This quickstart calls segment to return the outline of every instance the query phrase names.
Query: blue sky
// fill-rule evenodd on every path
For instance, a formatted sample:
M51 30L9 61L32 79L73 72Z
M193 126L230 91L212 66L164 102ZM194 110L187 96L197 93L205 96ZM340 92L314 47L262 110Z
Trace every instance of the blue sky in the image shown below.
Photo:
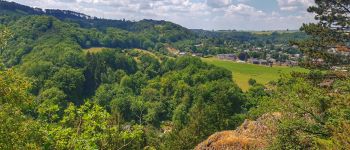
M43 8L66 9L81 12L89 15L111 19L123 19L132 20L151 19L172 21L185 27L195 29L218 30L225 29L248 30L274 30L297 29L304 23L313 21L313 15L306 12L307 7L313 4L313 0L29 0L13 0L13 1L30 6Z

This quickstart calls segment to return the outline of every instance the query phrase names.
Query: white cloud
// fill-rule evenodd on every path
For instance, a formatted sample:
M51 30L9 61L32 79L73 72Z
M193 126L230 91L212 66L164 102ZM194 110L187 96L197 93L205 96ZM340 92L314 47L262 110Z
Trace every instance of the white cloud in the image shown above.
M257 9L255 6L249 5L252 0L29 0L12 0L27 5L43 8L49 8L71 10L85 13L89 15L94 16L112 19L121 19L136 20L147 19L166 20L174 22L189 28L218 29L235 29L256 30L279 29L297 29L304 22L310 21L312 17L311 16L298 13L290 13L290 15L282 15L281 11L292 10L301 10L310 5L312 0L277 0L278 4L280 11L269 12L269 11Z
M284 11L292 11L303 10L305 11L307 7L308 7L314 4L314 0L277 0L278 4L279 5L281 10Z
M266 13L260 10L256 10L254 7L244 4L238 4L236 5L230 5L227 10L226 12L226 16L235 15L252 16L264 16L265 14Z

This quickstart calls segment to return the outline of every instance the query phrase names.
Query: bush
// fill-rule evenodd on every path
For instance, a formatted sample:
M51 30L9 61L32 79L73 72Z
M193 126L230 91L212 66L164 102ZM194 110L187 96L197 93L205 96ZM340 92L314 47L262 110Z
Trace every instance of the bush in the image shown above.
M258 82L254 79L250 78L248 82L250 86L252 86L256 84Z

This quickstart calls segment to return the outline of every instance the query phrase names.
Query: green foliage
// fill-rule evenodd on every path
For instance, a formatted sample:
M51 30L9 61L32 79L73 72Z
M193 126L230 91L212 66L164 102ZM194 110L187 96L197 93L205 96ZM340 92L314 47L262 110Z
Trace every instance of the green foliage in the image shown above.
M82 96L83 89L82 88L85 81L85 78L83 72L79 69L66 68L62 68L57 72L46 82L45 87L48 88L56 87L61 90L68 95L70 96L67 98L74 102L79 103L79 101L75 100L81 98Z
M2 53L2 49L6 46L9 38L11 37L12 33L6 28L0 26L0 51L1 49L0 53Z
M323 68L328 69L335 65L345 65L349 64L349 60L346 56L330 53L327 51L331 48L335 48L341 46L348 47L350 36L348 33L350 26L349 16L350 12L349 7L350 3L346 0L315 0L316 5L309 8L308 11L315 14L315 19L319 22L317 23L304 24L301 30L305 32L312 37L304 41L298 42L296 43L300 48L309 58L304 65L312 68ZM318 59L323 59L325 62L319 62Z
M53 122L57 121L63 116L63 112L64 110L67 106L67 102L66 97L67 97L64 93L64 92L55 87L54 88L48 89L40 93L37 98L37 102L39 105L37 109L38 115L39 113L39 118L48 122Z
M332 147L345 148L347 139L340 140L338 137L347 135L349 120L345 115L348 110L350 105L347 101L349 94L343 93L347 90L341 90L348 81L339 80L336 82L343 84L334 86L331 90L323 89L319 87L319 84L315 84L306 78L296 77L289 77L280 80L277 84L277 89L274 91L267 97L266 96L257 102L257 106L249 111L250 116L258 116L270 112L282 112L283 117L277 125L278 127L278 132L276 140L273 146L276 149L313 149L317 148L332 149ZM339 92L334 93L333 90L339 90ZM344 145L338 145L339 141Z
M111 124L110 119L111 119L110 114L101 107L95 104L88 102L86 102L78 108L71 103L65 111L63 119L56 125L49 126L44 130L48 130L46 137L46 141L49 146L48 148L63 149L96 149L100 148L105 149L118 148L131 148L136 149L135 145L142 139L143 132L142 127L138 126L133 126L131 130L125 131L121 131L117 124ZM129 144L136 144L133 146Z
M202 60L210 64L230 70L232 73L233 79L239 86L241 88L245 91L249 90L249 86L250 87L248 82L250 78L254 78L259 84L263 84L263 85L267 84L271 81L275 81L279 79L281 75L285 74L289 74L293 72L303 72L301 73L309 72L309 70L303 68L297 67L290 68L292 67L276 66L270 67L262 66L251 64L238 63L222 60L221 60L214 58L203 58Z
M236 51L235 45L240 45L244 50L255 46L262 47L266 45L273 49L273 43L285 43L291 39L298 39L306 37L303 33L272 33L268 35L233 31L223 31L211 32L190 30L166 21L142 20L138 22L118 21L99 19L85 19L83 14L60 10L34 11L29 7L13 5L5 8L1 7L6 2L0 2L0 12L9 14L0 19L0 23L5 25L14 33L12 38L7 30L0 32L1 56L6 66L15 68L0 72L0 149L190 149L213 133L223 130L230 130L240 125L246 117L257 118L263 114L271 112L281 112L283 116L279 123L277 136L271 148L280 149L311 149L315 148L333 149L339 147L347 148L349 141L349 98L350 86L348 79L336 80L332 89L323 89L318 86L325 76L323 72L314 71L303 77L287 77L279 80L273 85L266 86L259 84L278 79L279 74L292 72L290 68L276 67L268 68L204 59L215 65L210 65L197 58L187 56L175 58L161 55L169 53L167 49L173 47L190 52L197 52L205 54L232 53ZM328 10L331 5L342 6L333 2L316 1L317 6L310 8L324 24L311 24L303 29L308 33L312 33L311 39L302 45L312 51L320 46L345 43L343 32L327 27L327 22L342 27L348 27L344 14L346 10L336 7L340 16L326 16L323 9ZM242 60L250 57L265 58L267 53L241 53ZM238 83L251 84L250 88L245 94L233 81L233 76ZM284 61L284 56L280 56L277 51L271 56ZM288 48L288 53L298 53L298 49ZM99 47L98 51L85 50L92 47ZM308 72L297 67L297 71ZM316 41L321 42L325 45L317 45ZM344 0L337 3L347 4ZM9 8L17 8L15 12ZM257 80L248 80L252 77ZM152 52L137 49L145 49Z
M12 70L6 71L0 71L0 123L0 149L36 149L40 148L42 140L42 135L40 131L39 133L40 124L36 121L24 114L30 110L30 105L32 104L33 98L28 92L28 88L30 87L30 83L28 83L26 79L18 75Z
M251 86L255 85L256 84L256 80L251 78L251 79L248 80L248 84Z

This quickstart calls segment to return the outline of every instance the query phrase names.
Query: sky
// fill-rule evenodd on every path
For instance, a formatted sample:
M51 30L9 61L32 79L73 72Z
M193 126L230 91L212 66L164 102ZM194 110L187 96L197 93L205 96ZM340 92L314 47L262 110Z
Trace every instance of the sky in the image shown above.
M257 31L266 30L284 30L288 29L292 30L299 29L303 23L313 22L314 15L307 12L306 9L313 4L314 0L11 0L25 5L47 9L56 9L71 10L84 13L88 15L93 16L110 19L123 19L135 21L146 19L164 20L176 23L188 28L193 29L218 30L253 30Z

